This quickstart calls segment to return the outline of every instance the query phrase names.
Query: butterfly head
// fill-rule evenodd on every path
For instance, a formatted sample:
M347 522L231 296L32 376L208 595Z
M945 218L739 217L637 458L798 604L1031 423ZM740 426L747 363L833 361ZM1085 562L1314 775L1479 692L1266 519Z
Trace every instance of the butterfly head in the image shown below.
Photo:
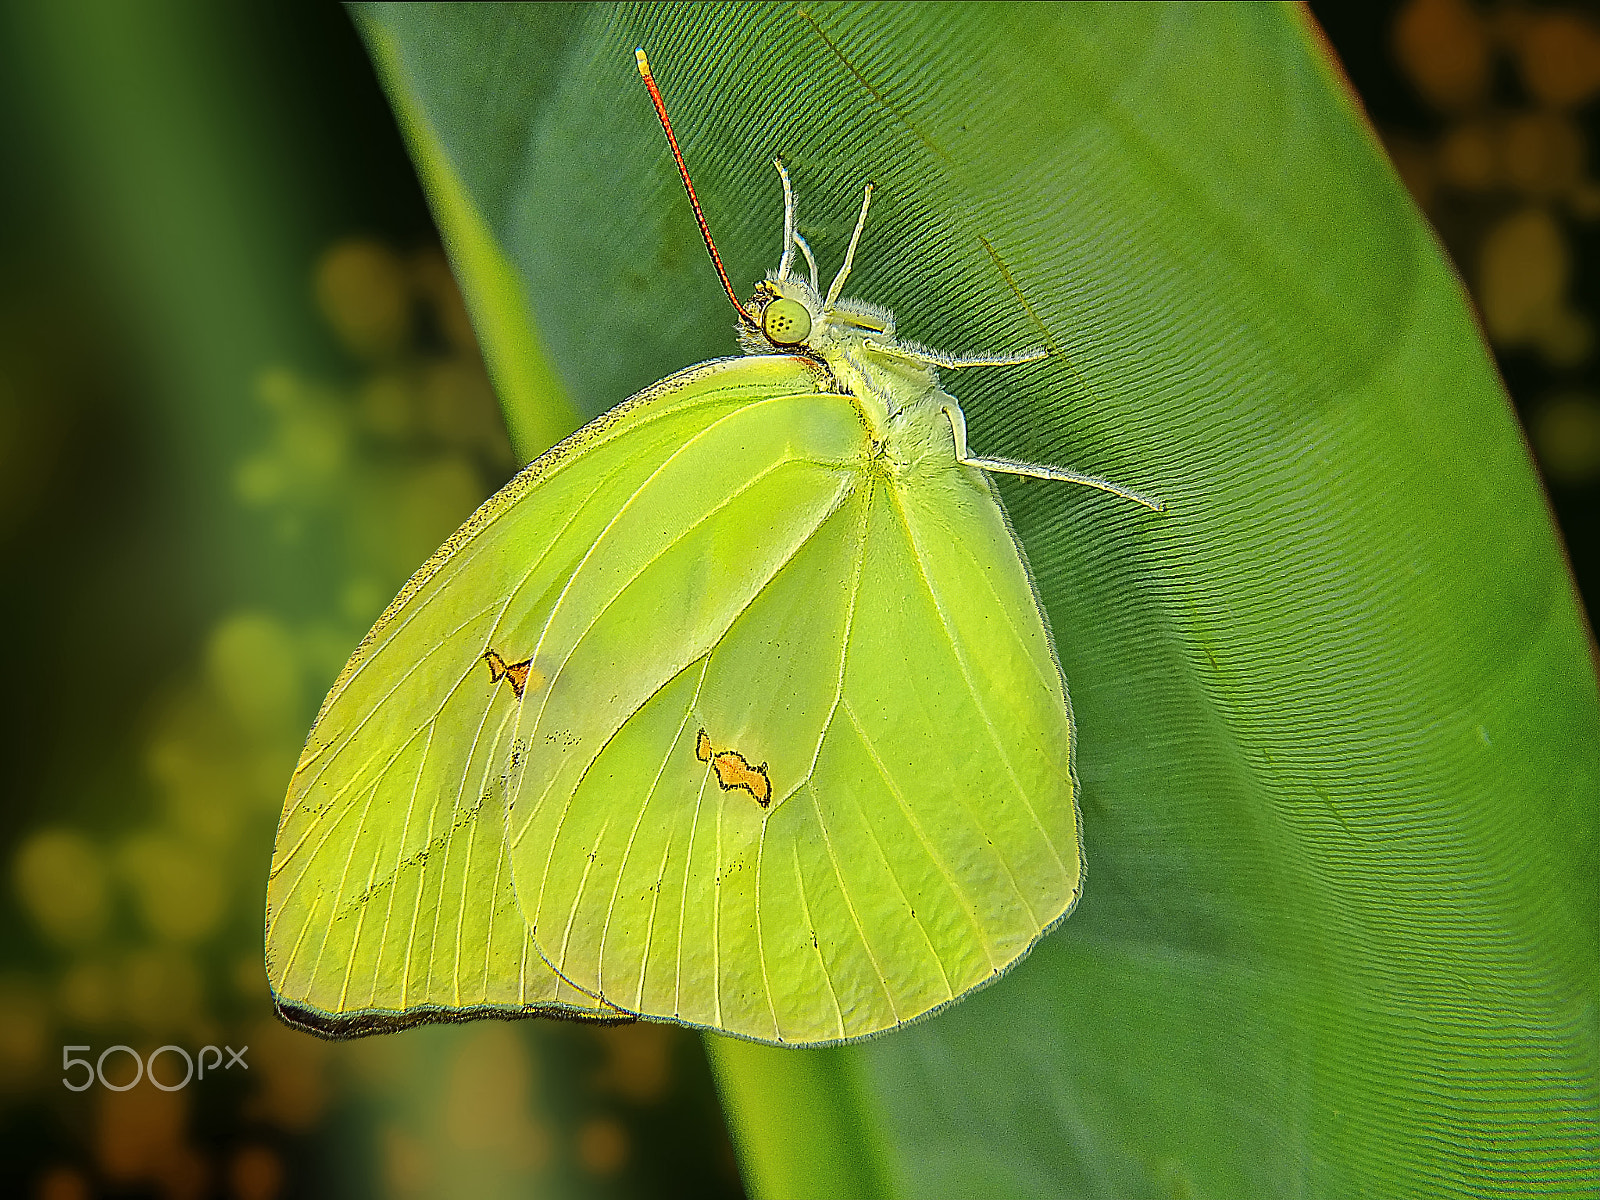
M807 351L820 356L844 342L860 339L892 342L894 338L894 316L885 309L857 300L824 301L814 286L803 279L776 273L758 285L746 308L754 319L753 324L740 323L741 340L747 352L761 354Z
M805 302L805 297L784 295L769 285L758 289L757 298L758 303L764 291L768 299L760 309L762 334L776 347L801 346L805 344L815 323L811 308Z
M636 62L664 130L706 247L729 299L738 314L737 330L742 347L750 354L786 353L803 348L821 357L844 342L866 338L893 341L893 317L885 309L855 301L838 300L863 230L874 184L866 183L861 210L843 263L825 298L821 296L815 259L807 243L795 226L795 202L791 180L780 159L773 160L782 182L784 201L783 253L778 270L759 286L750 305L741 303L728 278L710 232L643 48L636 49ZM804 255L810 272L809 284L790 273L796 248Z
M788 352L803 349L822 357L852 341L894 341L894 318L886 309L859 301L839 298L863 231L874 184L866 184L861 210L842 265L825 298L820 291L816 261L806 240L796 229L794 194L789 175L780 160L773 160L782 184L784 200L783 254L778 269L758 286L749 306L740 306L740 339L747 352L759 354ZM797 248L804 257L810 272L808 281L793 271Z
M825 322L822 302L812 287L799 279L780 279L775 275L758 285L746 308L756 320L753 328L740 328L741 338L748 352L767 354L809 349L814 336L819 333Z

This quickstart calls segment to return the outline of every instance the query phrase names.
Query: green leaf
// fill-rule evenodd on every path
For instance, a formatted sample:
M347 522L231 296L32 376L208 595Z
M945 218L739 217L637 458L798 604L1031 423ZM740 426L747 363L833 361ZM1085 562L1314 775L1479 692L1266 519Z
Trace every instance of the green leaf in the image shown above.
M504 407L513 440L518 446L542 450L576 429L581 422L551 364L512 266L479 206L478 194L468 189L429 120L404 89L391 89L395 111L426 189L485 356L486 365ZM395 50L378 26L371 26L372 54L393 73Z
M896 310L900 334L959 353L1048 345L1047 364L955 376L976 453L1060 463L1163 497L1170 511L1158 522L1083 490L1007 479L999 485L1037 576L1077 715L1088 874L1079 911L1006 979L927 1023L858 1047L801 1053L716 1041L713 1058L755 1195L1182 1196L1574 1195L1600 1186L1599 704L1585 626L1534 471L1461 289L1302 12L1281 6L772 6L394 6L361 10L398 107L425 122L518 278L531 325L577 407L592 416L680 366L735 351L730 319L633 65L634 46L647 48L731 276L743 290L777 262L782 204L770 159L780 152L797 185L801 229L829 269L842 255L863 180L879 186L850 291ZM492 355L509 353L505 321L479 325Z

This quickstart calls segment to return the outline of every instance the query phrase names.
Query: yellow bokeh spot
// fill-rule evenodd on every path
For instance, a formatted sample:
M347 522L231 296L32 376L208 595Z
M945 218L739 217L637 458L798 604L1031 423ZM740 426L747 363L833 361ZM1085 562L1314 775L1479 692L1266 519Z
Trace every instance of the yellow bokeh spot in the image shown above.
M1514 49L1526 87L1538 99L1547 104L1564 107L1581 105L1600 92L1600 26L1577 12L1552 11L1524 17L1514 39Z
M1544 208L1529 208L1507 217L1487 235L1480 251L1478 296L1487 332L1495 343L1505 348L1531 344L1557 365L1571 365L1589 352L1588 323L1568 306L1567 291L1571 266L1567 241L1553 217Z
M1466 120L1455 125L1444 134L1438 146L1438 173L1443 182L1464 190L1481 192L1506 186L1532 198L1551 198L1575 192L1583 184L1585 148L1582 130L1568 117L1556 112L1524 112L1507 118Z
M87 959L74 964L62 976L58 990L59 1007L65 1020L71 1025L94 1028L110 1025L117 1016L118 987L115 973L110 963L99 959Z
M414 424L414 398L406 376L396 372L385 372L373 376L361 386L358 397L358 411L363 424L374 433L396 440L411 436Z
M1585 142L1582 130L1567 116L1552 112L1533 112L1516 115L1505 124L1504 162L1507 183L1529 196L1548 197L1562 194L1578 186L1584 175Z
M390 480L390 486L376 490L365 500L358 534L365 545L384 552L383 567L400 580L412 574L471 513L487 493L476 468L460 455L444 455Z
M288 479L281 460L271 454L258 454L245 459L236 466L234 473L234 491L240 501L251 507L261 507L280 499L287 489Z
M1500 141L1494 128L1485 122L1463 122L1449 131L1439 146L1438 165L1441 178L1454 186L1469 190L1486 190L1498 184L1502 173Z
M354 623L360 625L370 625L382 611L390 597L389 592L369 576L359 576L347 580L340 590L340 611Z
M186 953L171 947L138 950L128 955L119 964L118 998L122 1016L129 1022L151 1034L168 1038L189 1034L203 1019L204 989L196 963Z
M513 1028L502 1024L490 1023L479 1026L459 1045L451 1065L445 1109L445 1126L448 1137L457 1148L480 1153L492 1153L509 1165L529 1170L543 1164L550 1155L550 1134L534 1122L530 1114L531 1067L527 1045Z
M147 833L134 837L122 847L118 860L138 899L141 915L147 928L161 940L189 944L207 937L218 926L225 908L227 890L214 854L188 845L168 836Z
M40 931L62 945L79 945L96 939L104 930L108 913L107 874L102 854L81 835L71 830L59 829L37 831L22 844L13 861L13 878L21 900Z
M1450 111L1473 106L1487 92L1492 64L1489 31L1481 16L1464 0L1413 0L1398 15L1394 28L1394 50L1402 65L1420 92L1437 108Z
M279 434L283 449L291 464L308 480L319 483L334 477L344 468L347 460L349 435L347 418L340 411L327 407L308 407L293 413L283 421Z
M230 845L239 829L241 816L249 800L246 773L240 769L245 752L234 721L218 706L212 689L191 686L169 701L162 711L145 752L146 769L161 793L166 817L174 829L194 841L216 847ZM274 803L281 799L281 787L272 788Z
M1588 483L1600 476L1600 403L1593 395L1570 393L1556 397L1537 410L1531 423L1532 440L1545 475L1553 482L1571 485Z
M246 955L236 960L231 972L231 982L238 995L246 999L259 1000L267 995L269 990L264 961L260 955L256 953Z
M629 1151L628 1135L619 1122L609 1117L599 1117L587 1121L579 1130L577 1136L577 1152L579 1160L586 1170L602 1176L615 1174L626 1162Z
M208 680L244 728L257 735L278 736L298 723L301 682L301 671L295 641L283 624L271 615L255 612L238 612L226 618L212 630L205 655Z
M48 1009L32 981L20 976L0 978L0 1093L22 1089L32 1082L37 1072L49 1066L48 1043L52 1031Z
M350 351L364 357L380 357L396 353L406 342L410 335L412 298L405 265L391 249L368 239L353 238L341 241L326 251L315 267L314 288L318 305L331 327Z
M304 500L334 483L347 470L351 454L352 414L345 398L335 390L308 380L283 367L262 371L256 383L258 397L274 418L272 446L244 461L236 470L234 482L236 494L247 503L262 505L278 502Z

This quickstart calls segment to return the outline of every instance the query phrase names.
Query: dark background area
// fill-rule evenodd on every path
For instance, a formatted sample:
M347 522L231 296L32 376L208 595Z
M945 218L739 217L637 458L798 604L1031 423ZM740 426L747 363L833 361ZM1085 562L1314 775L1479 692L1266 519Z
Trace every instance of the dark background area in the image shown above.
M1596 354L1596 317L1600 310L1600 187L1590 158L1600 126L1600 11L1591 6L1513 3L1469 4L1462 0L1413 0L1405 4L1319 3L1311 4L1409 189L1435 228L1478 306L1481 321L1542 472L1591 619L1600 589L1600 549L1595 520L1600 494L1600 382Z
M0 1190L56 1200L87 1196L636 1195L739 1195L737 1177L698 1040L660 1025L608 1030L490 1022L330 1047L287 1032L271 1018L260 963L260 896L284 781L327 681L398 584L515 465L421 193L361 44L341 9L311 4L216 6L167 2L89 21L13 5L0 19L0 533L9 567L0 597L9 661L0 811ZM1600 594L1600 398L1595 323L1600 307L1600 189L1589 164L1600 108L1600 17L1573 6L1416 0L1311 5L1398 167L1469 287L1546 482L1588 605ZM249 1071L175 1091L61 1087L61 1045L202 1046L250 1044ZM132 1070L114 1055L105 1066L115 1083Z

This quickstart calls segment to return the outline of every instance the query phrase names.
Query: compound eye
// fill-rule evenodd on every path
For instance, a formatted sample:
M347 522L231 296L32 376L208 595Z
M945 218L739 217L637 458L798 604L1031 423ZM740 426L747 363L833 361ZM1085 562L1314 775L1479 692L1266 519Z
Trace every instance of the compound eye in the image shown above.
M764 333L774 344L786 346L799 345L805 341L811 330L811 315L804 305L794 300L780 297L770 302L764 310L762 320Z

